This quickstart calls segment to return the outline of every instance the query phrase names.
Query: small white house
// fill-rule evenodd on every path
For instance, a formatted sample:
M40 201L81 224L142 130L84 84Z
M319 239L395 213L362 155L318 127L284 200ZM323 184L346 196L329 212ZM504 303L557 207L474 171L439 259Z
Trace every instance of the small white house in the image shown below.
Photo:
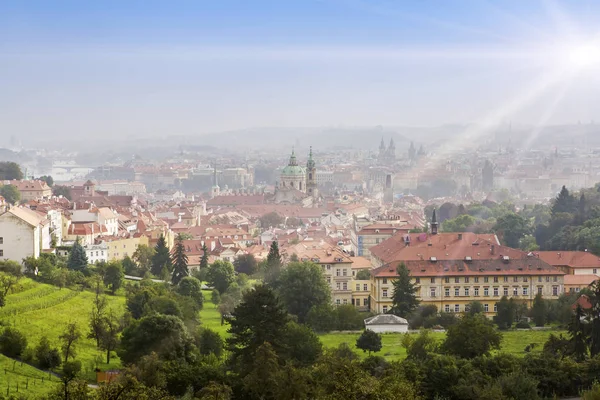
M365 329L368 329L378 333L408 332L408 322L406 319L396 316L392 314L381 314L364 320L365 325Z

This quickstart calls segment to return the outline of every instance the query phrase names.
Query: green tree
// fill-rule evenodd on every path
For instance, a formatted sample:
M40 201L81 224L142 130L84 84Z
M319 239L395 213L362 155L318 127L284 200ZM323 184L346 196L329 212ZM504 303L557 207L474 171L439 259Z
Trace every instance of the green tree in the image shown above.
M17 163L4 161L5 162L0 162L0 181L7 180L20 180L24 179L24 176L19 165Z
M209 252L205 242L202 247L202 255L200 261L200 268L201 272L202 270L206 271L207 270L209 266L208 260Z
M44 181L49 187L53 187L54 183L53 177L48 175L44 175L40 177L39 180Z
M279 252L279 247L277 241L273 241L270 247L266 262L265 279L266 283L271 283L277 280L283 264L282 258Z
M276 212L270 212L260 217L259 219L261 226L263 229L267 229L271 227L276 227L284 223L284 218Z
M319 265L309 262L299 262L297 263L290 263L281 273L275 284L280 299L290 314L297 316L300 323L304 323L307 315L311 308L320 306L331 302L330 294L331 290L329 285L326 280Z
M208 270L207 275L208 284L214 288L219 291L220 294L223 294L235 280L235 274L233 265L230 262L217 260L210 266Z
M322 353L322 344L319 338L312 329L307 326L290 321L286 325L283 338L285 350L281 357L287 361L291 361L294 366L301 367L306 367L315 364Z
M514 213L509 213L499 217L494 227L494 231L500 234L504 242L508 247L519 248L520 240L531 231L528 222L522 217Z
M21 356L27 347L27 337L22 333L15 329L10 327L6 327L0 336L0 350L5 356L13 358L17 358Z
M214 305L218 305L221 301L221 297L219 291L215 289L213 289L211 293L211 301Z
M369 280L371 279L371 275L370 271L365 269L366 270L359 270L356 275L355 279L358 280Z
M315 331L319 333L325 333L330 331L336 329L338 324L337 319L337 315L331 304L325 304L320 306L314 307L311 308L306 317L306 324L312 328Z
M448 328L443 346L444 351L449 354L468 359L489 354L490 350L495 349L499 349L502 338L501 334L496 331L491 321L481 314L477 314L473 316L467 314L455 324ZM469 337L469 341L464 339Z
M185 277L189 275L188 264L188 258L185 252L185 248L183 242L183 240L179 235L176 239L174 251L172 255L172 263L173 267L172 278L172 283L176 285Z
M142 318L124 329L121 338L121 344L117 352L122 361L126 364L130 364L135 363L144 356L155 352L161 359L172 360L184 360L188 358L192 349L191 344L191 340L181 319L175 316L158 314L153 314Z
M124 269L124 271L126 275L139 276L140 272L137 266L133 260L128 256L125 256L122 261L122 265Z
M277 399L276 393L280 384L279 374L280 372L279 362L277 354L269 342L263 342L256 350L252 363L252 367L247 375L243 379L243 385L245 390L255 398L265 400L270 399L274 400Z
M204 300L202 292L202 286L201 282L197 279L193 277L187 276L180 281L177 287L177 291L180 295L185 296L191 298L194 302L198 309L202 309Z
M52 348L48 339L46 336L42 336L38 345L35 349L35 356L38 366L42 369L52 369L56 368L61 365L61 361L60 354L57 348Z
M418 306L420 302L419 301L416 294L417 290L416 286L411 281L410 272L404 263L402 262L397 269L398 278L393 281L393 287L392 306L391 313L404 318L408 317Z
M74 323L69 323L59 338L62 343L62 353L64 357L64 363L68 362L69 357L73 359L76 357L76 345L81 336L78 326Z
M170 272L172 270L171 255L164 236L160 235L154 250L154 253L151 260L151 267L150 272L155 276L162 276L163 272L165 269Z
M214 354L218 358L220 358L223 352L224 346L223 340L220 335L216 332L208 328L204 328L200 330L199 336L197 342L197 346L201 355L207 355Z
M13 185L2 185L4 186L0 186L0 196L1 196L10 204L15 204L19 202L21 198L21 194L17 187Z
M80 243L79 238L77 238L70 251L67 263L67 267L71 270L82 271L88 267L88 261L86 253L83 247Z
M537 327L542 327L546 324L547 309L546 300L544 300L542 296L539 292L535 297L531 311L532 317L534 322Z
M348 304L334 307L334 320L336 323L336 330L358 330L363 328L364 324L364 315L354 306Z
M364 352L368 352L369 356L371 355L371 352L379 352L382 347L382 338L380 334L366 328L356 342L356 347L360 349Z
M119 344L119 336L123 328L123 325L121 321L117 316L114 310L110 310L104 318L104 328L101 334L100 339L100 348L106 351L106 363L109 364L110 362L112 352L116 351Z
M568 189L563 185L561 190L557 197L552 204L551 213L553 217L560 213L571 213L575 211L577 206L577 202L573 195L571 195Z
M511 328L515 318L515 309L514 302L510 301L506 296L503 296L497 304L497 308L496 323L499 329L504 330Z
M242 302L235 308L229 321L230 326L228 331L230 335L227 342L235 361L238 361L243 369L251 366L257 350L263 343L268 342L272 345L276 352L281 352L285 349L283 341L285 328L288 321L288 316L272 289L264 285L258 285L255 289L244 294Z
M122 287L124 280L124 276L125 276L122 264L118 261L112 261L107 264L105 271L104 278L104 284L108 287L110 291L113 295Z
M87 337L91 339L95 339L97 347L100 347L100 339L104 331L105 327L105 315L107 304L107 300L105 296L102 296L102 293L99 289L96 293L93 303L92 310L90 314L90 330Z
M52 189L52 194L57 197L61 196L69 200L72 200L71 196L71 192L69 188L69 187L62 185L54 185Z
M142 276L146 274L147 272L151 271L152 266L153 258L155 254L155 250L147 245L139 245L135 252L133 253L132 258L136 263L140 271Z
M587 318L589 322L589 332L588 339L590 355L591 357L595 357L600 354L600 280L596 280L591 286L591 293L589 297L591 304L591 308L587 312Z
M64 398L65 400L69 399L69 385L72 381L76 379L80 373L81 369L81 361L65 361L63 364L61 379L63 383L64 393Z
M478 301L473 301L467 305L468 310L468 314L473 315L477 314L481 314L485 312L484 307L482 303Z
M586 329L584 322L585 315L581 306L577 303L576 309L568 326L568 330L573 351L576 360L583 361L586 357L588 353L588 341Z
M243 273L248 275L252 275L257 272L258 264L255 258L252 254L242 254L235 259L233 264L236 272L239 273Z

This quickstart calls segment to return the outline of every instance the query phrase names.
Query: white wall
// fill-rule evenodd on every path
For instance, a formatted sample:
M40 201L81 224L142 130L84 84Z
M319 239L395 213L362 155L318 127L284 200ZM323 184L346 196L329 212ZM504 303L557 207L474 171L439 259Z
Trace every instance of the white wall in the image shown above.
M23 259L30 256L39 257L40 251L40 241L39 228L35 229L30 225L16 217L7 213L0 218L0 235L3 239L3 243L0 247L3 251L3 255L0 259L5 260L13 260L20 263Z
M381 324L383 325L370 325L366 326L366 329L368 329L378 333L399 332L408 332L408 325L385 325Z
M600 276L600 268L574 268L573 271L574 275L593 275Z

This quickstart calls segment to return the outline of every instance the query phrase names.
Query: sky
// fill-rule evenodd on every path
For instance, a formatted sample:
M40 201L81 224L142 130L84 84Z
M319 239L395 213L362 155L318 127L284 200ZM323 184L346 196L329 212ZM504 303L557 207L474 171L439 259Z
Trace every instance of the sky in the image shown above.
M84 138L101 135L105 137L183 135L256 127L335 126L431 126L460 123L501 124L507 121L537 125L600 121L600 2L593 0L566 1L510 0L418 0L236 0L152 1L116 0L88 1L4 0L0 2L0 138L60 136Z

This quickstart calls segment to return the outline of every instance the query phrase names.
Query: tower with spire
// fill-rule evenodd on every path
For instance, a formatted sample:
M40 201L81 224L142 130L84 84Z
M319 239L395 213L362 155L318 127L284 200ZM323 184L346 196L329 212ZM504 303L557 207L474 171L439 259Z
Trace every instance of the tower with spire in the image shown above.
M387 151L387 157L386 157L388 162L395 162L396 158L395 151L395 144L393 138L394 137L390 138L390 142Z
M382 136L379 148L379 155L378 157L379 161L384 161L386 154L386 148L383 137Z
M214 164L213 177L213 185L211 191L211 198L218 196L220 192L220 188L218 184L217 171L217 164L215 160Z
M433 235L437 235L438 233L438 224L436 215L436 211L434 208L432 215L430 226L431 226L431 234Z
M316 165L314 159L313 160L312 145L310 148L309 155L306 166L306 184L307 194L313 198L317 198L318 194L317 182L316 177Z

